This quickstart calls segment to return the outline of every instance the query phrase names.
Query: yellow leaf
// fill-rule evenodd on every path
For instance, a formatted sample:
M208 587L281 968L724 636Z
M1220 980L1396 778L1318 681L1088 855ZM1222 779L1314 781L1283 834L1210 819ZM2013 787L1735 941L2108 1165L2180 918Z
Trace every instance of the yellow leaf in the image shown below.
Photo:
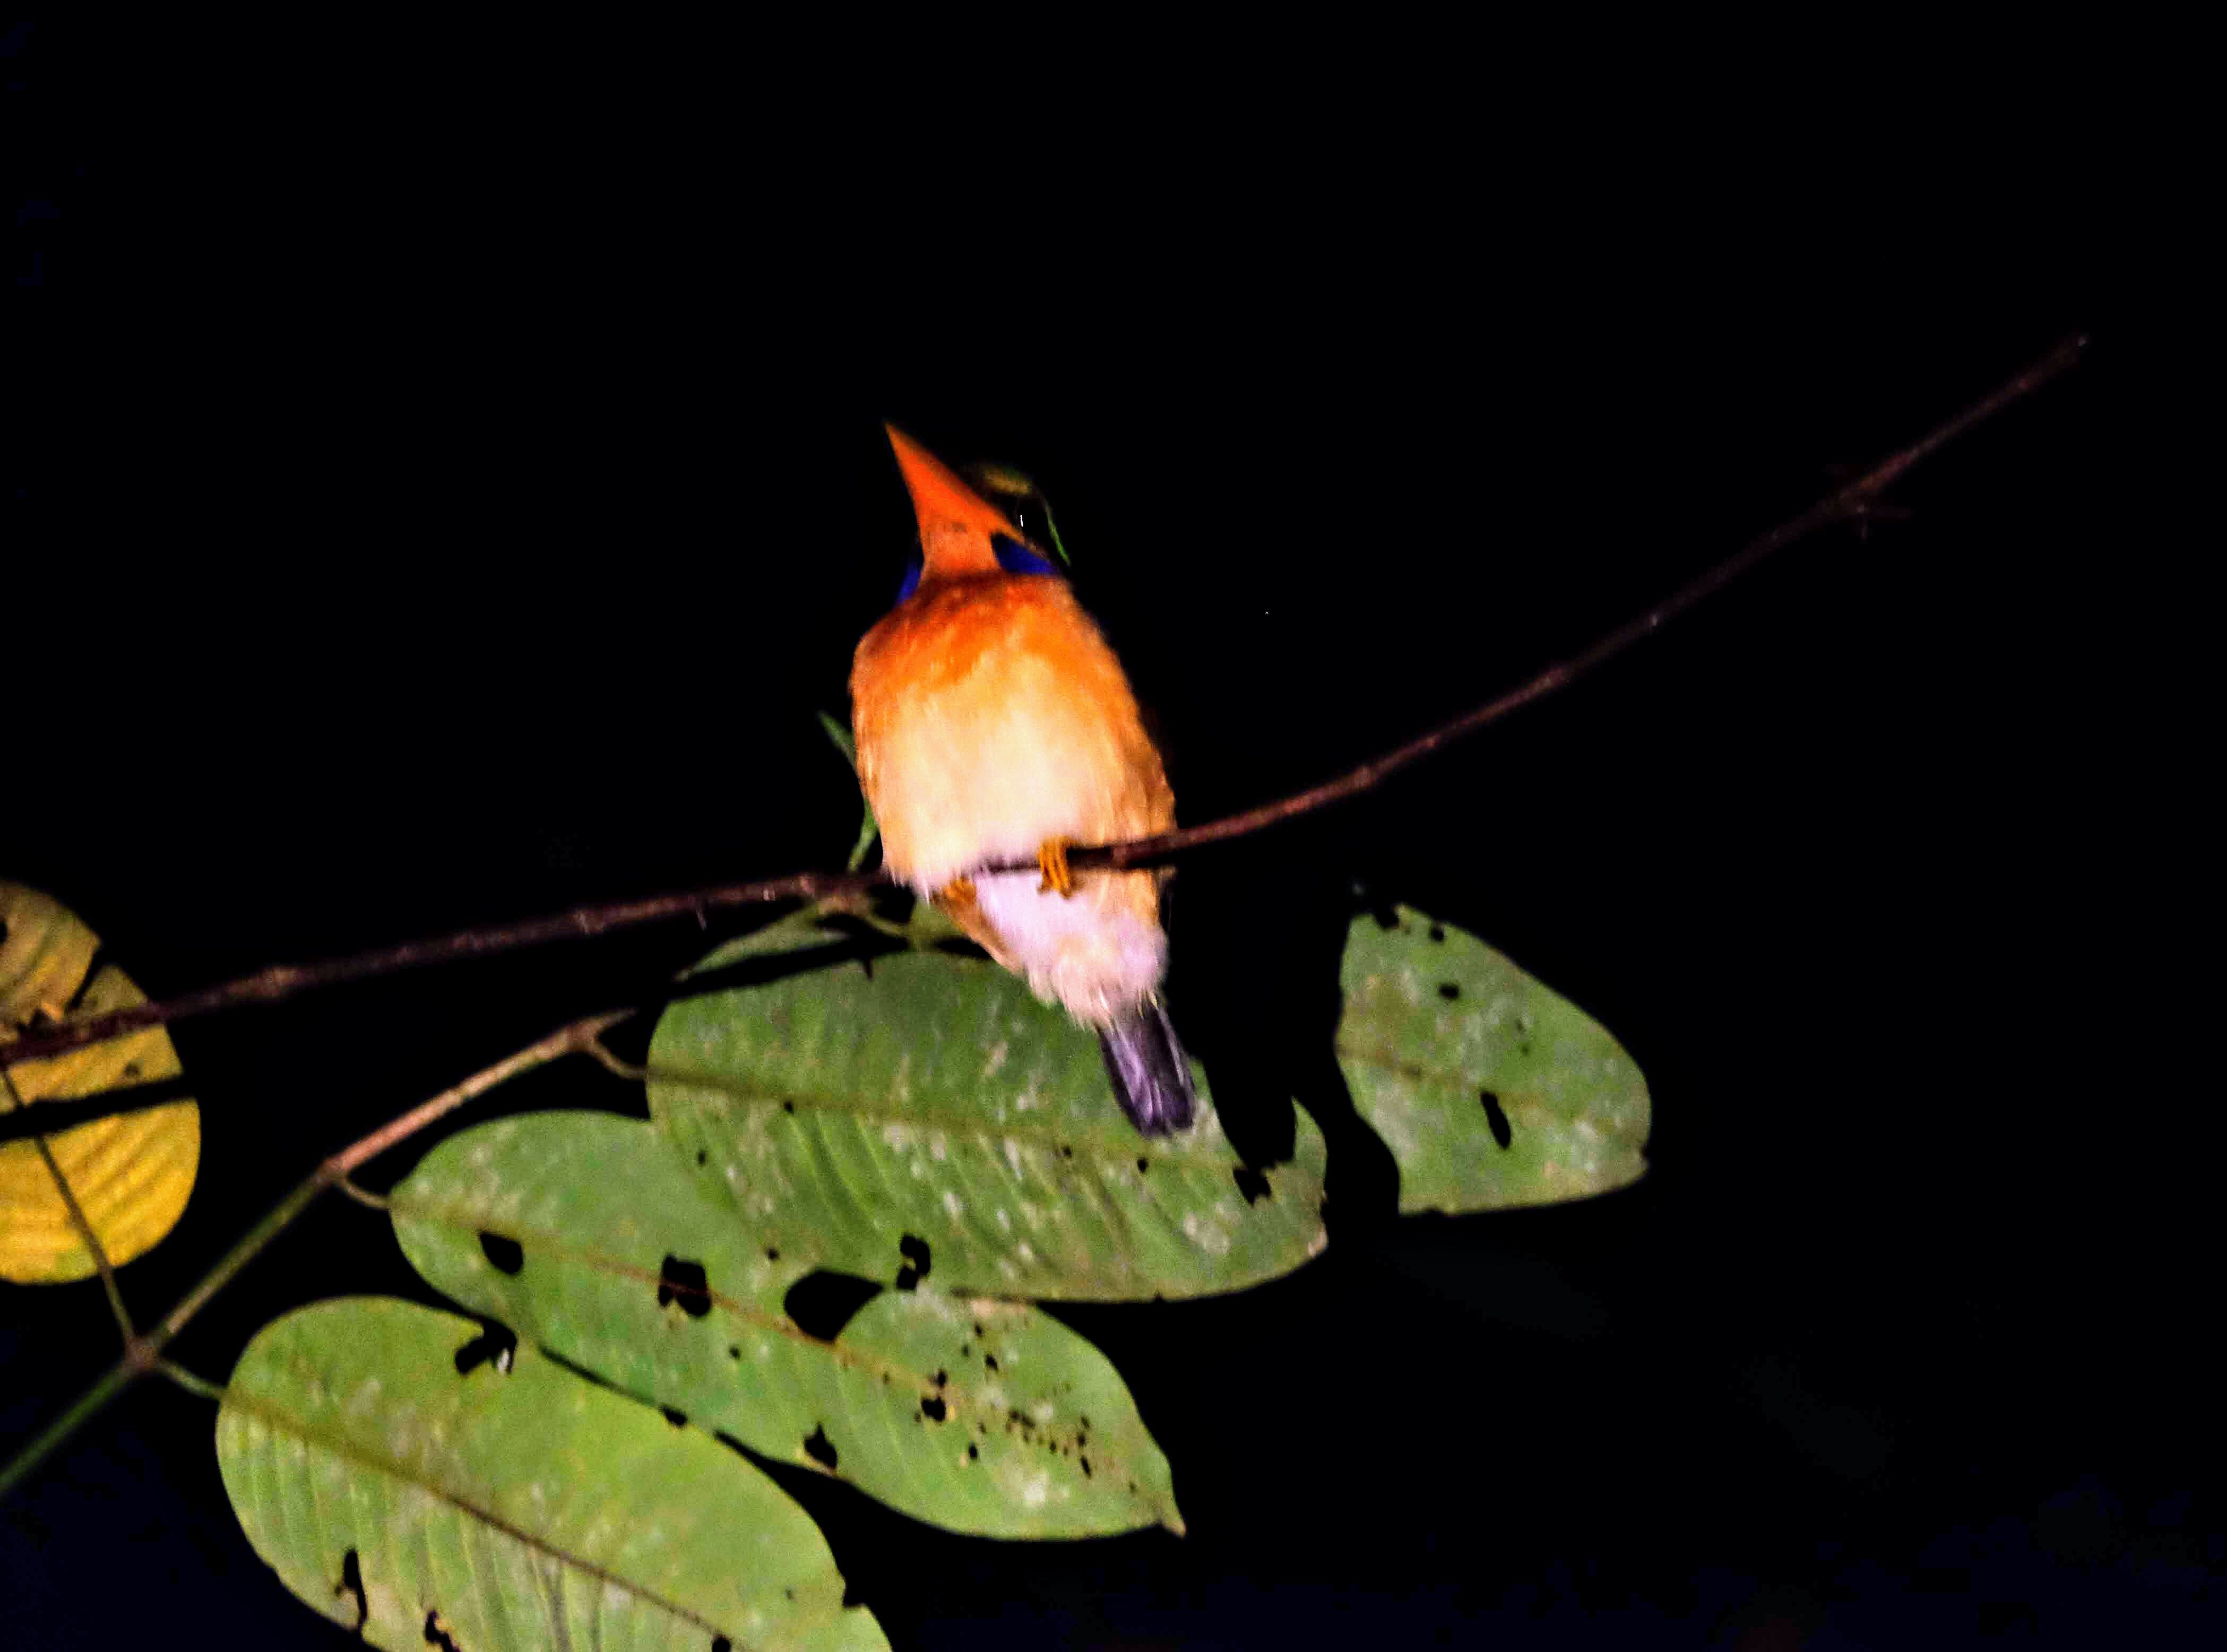
M169 1231L186 1206L197 1170L200 1140L198 1107L183 1100L66 1128L47 1138L48 1145L112 1263L119 1266L147 1251ZM99 938L69 910L39 891L0 880L0 1052L26 1028L48 1026L66 1014L92 1015L144 1002L146 997L120 969L105 965L88 979ZM35 1142L21 1140L0 1145L0 1278L20 1283L60 1283L84 1279L97 1271ZM164 1028L155 1027L6 1069L9 1088L0 1088L0 1113L27 1105L175 1077L182 1071Z

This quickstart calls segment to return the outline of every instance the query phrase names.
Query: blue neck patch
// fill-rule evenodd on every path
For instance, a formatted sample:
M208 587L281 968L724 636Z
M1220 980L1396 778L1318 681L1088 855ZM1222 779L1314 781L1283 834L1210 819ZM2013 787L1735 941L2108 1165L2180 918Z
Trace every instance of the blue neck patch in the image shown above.
M1048 560L1016 539L992 534L992 547L1000 568L1008 573L1057 576L1059 571ZM924 567L922 553L916 545L909 558L906 570L891 606L900 605L917 593Z
M992 535L992 548L1000 567L1008 573L1056 575L1057 571L1051 563L1018 540L1001 535Z

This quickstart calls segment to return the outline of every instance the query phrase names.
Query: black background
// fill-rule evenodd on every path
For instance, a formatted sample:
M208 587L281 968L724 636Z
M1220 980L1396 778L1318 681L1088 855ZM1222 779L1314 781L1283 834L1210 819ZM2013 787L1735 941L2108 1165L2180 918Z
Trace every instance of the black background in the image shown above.
M2103 161L2018 194L1976 148L1937 216L1866 193L1862 159L1762 181L1722 206L1643 131L1584 140L1438 96L1361 118L1305 97L1167 132L1157 105L895 86L860 119L769 110L782 78L747 41L95 41L40 26L7 36L12 185L0 650L11 729L0 761L0 872L61 896L150 992L577 903L839 863L857 794L812 714L840 708L851 647L895 589L911 523L877 421L1036 476L1161 732L1184 820L1205 820L1337 773L1573 649L2080 328L2096 338L2088 364L1898 487L1911 519L1813 539L1591 679L1358 802L1185 862L1172 893L1173 1005L1241 1142L1273 1141L1288 1095L1332 1125L1331 1247L1297 1276L1221 1302L1056 1311L1112 1355L1171 1460L1190 1535L1026 1547L952 1538L780 1467L898 1646L1656 1645L2155 1644L2222 1625L2211 1229L2187 1186L2216 1086L2198 1063L2187 978L2145 928L2195 922L2174 795L2217 750L2168 730L2186 532L2159 522L2154 319L2095 276ZM1641 1186L1573 1208L1453 1220L1393 1218L1388 1159L1352 1133L1330 1051L1337 951L1356 883L1471 928L1601 1018L1650 1076L1656 1128ZM689 922L246 1010L176 1030L204 1107L201 1180L179 1228L122 1277L152 1319L321 1154L571 1016L624 1000L709 944ZM182 1630L213 1645L340 1646L247 1549L217 1480L206 1403L150 1385L105 1416L0 1513L10 1646L106 1649ZM174 1351L219 1378L259 1324L320 1294L424 1292L372 1214L331 1200L199 1318ZM0 1442L23 1438L114 1357L105 1308L90 1286L0 1295ZM627 1104L610 1080L560 1068L474 1109ZM1044 131L1109 137L1063 169L1030 164Z

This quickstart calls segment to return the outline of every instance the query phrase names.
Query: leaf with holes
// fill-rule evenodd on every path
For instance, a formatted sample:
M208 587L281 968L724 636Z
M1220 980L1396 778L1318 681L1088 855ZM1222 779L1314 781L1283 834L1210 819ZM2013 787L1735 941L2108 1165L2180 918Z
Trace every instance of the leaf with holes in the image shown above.
M845 1325L814 1325L833 1341L809 1334L784 1307L836 1276L814 1272L814 1259L753 1241L649 1125L602 1113L526 1114L467 1130L433 1149L390 1196L396 1234L406 1256L430 1284L590 1373L771 1457L831 1473L914 1517L957 1531L1016 1539L1114 1534L1162 1522L1180 1531L1167 1462L1145 1427L1120 1376L1098 1349L1056 1321L1025 1305L955 1299L927 1289L836 1288L845 1309L871 1296ZM943 1269L933 1247L916 1242L910 1252L917 1277Z
M200 1138L199 1108L190 1099L61 1128L43 1139L111 1263L119 1266L146 1252L171 1230L188 1201L197 1172ZM0 882L0 1050L22 1030L144 1003L146 996L112 963L93 968L100 945L95 933L50 896L19 884ZM35 1140L0 1144L0 1278L20 1283L60 1283L86 1279L98 1270ZM80 1097L116 1088L161 1084L182 1074L167 1031L158 1026L10 1068L0 1092L0 1114L43 1101Z
M1140 1139L1118 1110L1094 1036L1033 998L1018 979L981 960L922 947L678 999L661 1016L649 1046L651 1113L711 1192L758 1242L841 1272L890 1280L900 1276L907 1236L933 1247L938 1285L948 1292L1034 1298L1117 1300L1196 1296L1240 1289L1292 1271L1322 1248L1323 1137L1302 1110L1292 1162L1257 1170L1244 1164L1225 1138L1202 1074L1195 1126L1171 1138ZM716 950L695 972L705 975L734 964L750 941Z
M1401 906L1385 922L1365 914L1352 923L1340 969L1343 1006L1337 1036L1337 1057L1357 1109L1390 1147L1401 1173L1400 1209L1458 1212L1569 1201L1622 1187L1643 1175L1650 1107L1647 1084L1630 1058L1601 1025L1471 934Z
M399 1300L353 1298L311 1304L264 1327L241 1356L219 1413L215 1442L224 1484L252 1546L298 1598L375 1646L399 1649L447 1643L476 1652L556 1646L658 1649L794 1648L801 1652L865 1652L888 1645L871 1613L843 1607L843 1581L818 1528L763 1474L703 1435L672 1427L655 1411L581 1380L526 1347L507 1362L472 1360L482 1328L465 1319Z

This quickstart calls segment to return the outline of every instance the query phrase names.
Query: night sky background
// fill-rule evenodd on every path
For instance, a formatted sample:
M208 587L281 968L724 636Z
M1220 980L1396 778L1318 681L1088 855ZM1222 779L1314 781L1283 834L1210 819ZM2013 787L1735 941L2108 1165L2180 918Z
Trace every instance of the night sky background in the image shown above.
M978 156L934 150L932 99L785 124L747 41L101 41L40 23L9 32L0 660L12 713L0 785L0 870L72 905L150 992L579 903L841 864L858 802L813 714L842 709L851 647L894 592L913 526L878 421L893 418L948 458L1014 463L1044 488L1097 613L1158 723L1184 820L1204 820L1341 772L1580 646L2076 331L2095 335L2088 363L1897 488L1909 518L1815 538L1591 679L1353 804L1184 861L1171 893L1172 1006L1241 1145L1271 1139L1292 1095L1332 1127L1330 1247L1296 1276L1223 1301L1053 1310L1107 1351L1170 1457L1190 1534L1022 1547L945 1535L812 1475L775 1466L898 1646L1651 1645L2184 1644L2227 1629L2213 1257L2197 1121L2217 1104L2190 973L2155 936L2198 922L2178 793L2217 750L2171 729L2188 533L2159 519L2155 323L2094 266L2106 163L2057 174L2044 212L1978 162L1935 212L1846 198L1841 174L1765 182L1720 205L1650 142L1512 137L1442 94L1346 124L1302 97L1186 124L1055 163L1010 124ZM1602 1020L1650 1076L1656 1121L1643 1183L1587 1204L1456 1220L1394 1217L1389 1158L1355 1134L1330 1053L1338 948L1357 887L1470 928ZM446 967L182 1025L174 1038L203 1105L203 1170L184 1221L122 1279L143 1321L158 1315L320 1155L572 1016L631 999L748 915ZM10 1647L107 1649L182 1630L201 1645L341 1647L251 1553L221 1492L207 1403L149 1384L0 1509L0 1591ZM429 1295L373 1214L331 1199L200 1317L172 1351L220 1379L257 1326L323 1294ZM27 1436L115 1357L113 1327L93 1285L0 1293L0 1445ZM463 1114L627 1100L583 1063L536 1075ZM1062 134L1126 117L1060 104Z

